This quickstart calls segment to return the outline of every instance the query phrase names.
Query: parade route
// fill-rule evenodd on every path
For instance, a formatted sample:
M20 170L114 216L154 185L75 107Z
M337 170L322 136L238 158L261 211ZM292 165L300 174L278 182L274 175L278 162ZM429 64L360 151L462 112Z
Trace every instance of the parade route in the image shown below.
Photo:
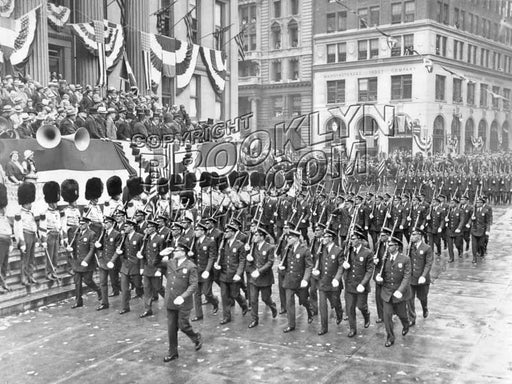
M88 294L83 308L71 309L72 300L63 301L38 310L0 319L0 383L141 383L149 381L171 383L391 383L510 383L512 379L512 309L510 305L512 262L512 210L498 207L495 211L487 258L474 267L469 256L448 265L445 250L441 262L435 263L429 299L430 315L427 319L419 318L407 336L402 337L399 322L395 319L395 331L399 335L393 348L384 348L385 332L383 324L375 324L375 306L372 292L370 296L371 326L364 330L362 317L358 311L358 335L352 339L347 338L348 324L345 320L338 327L331 318L328 335L318 336L318 317L308 326L304 308L297 309L298 319L296 331L286 334L282 332L287 323L285 314L272 319L270 311L260 304L260 326L249 330L250 315L242 317L237 306L232 322L223 326L219 325L220 315L211 316L211 306L205 306L205 320L191 324L203 335L203 348L195 353L192 343L183 334L179 334L179 360L165 364L162 360L167 351L166 312L162 310L163 300L159 300L155 316L140 319L143 308L141 299L133 299L130 314L119 315L120 297L111 298L110 308L99 313L95 309L97 303L95 294ZM278 303L277 286L273 285L273 298Z

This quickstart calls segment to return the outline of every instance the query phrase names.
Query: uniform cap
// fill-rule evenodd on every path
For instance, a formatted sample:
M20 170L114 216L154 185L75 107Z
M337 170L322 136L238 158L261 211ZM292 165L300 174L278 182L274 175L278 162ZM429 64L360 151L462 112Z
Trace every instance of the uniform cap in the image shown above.
M396 237L392 237L389 241L390 244L393 244L394 243L398 245L399 246L403 246L403 244L401 240Z
M326 229L324 232L324 236L331 236L332 238L336 238L336 232L330 229Z

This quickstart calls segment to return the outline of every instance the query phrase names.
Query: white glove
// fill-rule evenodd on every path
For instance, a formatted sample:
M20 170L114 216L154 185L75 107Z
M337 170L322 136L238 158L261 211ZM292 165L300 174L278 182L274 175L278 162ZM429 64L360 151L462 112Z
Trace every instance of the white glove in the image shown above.
M251 277L253 277L255 279L259 277L260 275L259 271L257 270L256 270L251 273Z
M118 255L124 254L123 253L122 249L117 249L116 252Z
M186 254L190 257L194 256L194 252L192 251L190 251Z
M429 220L431 219L431 216L429 215L427 215L426 219Z
M167 262L169 259L169 257L168 256L164 256L161 261L163 262Z
M397 290L397 291L394 292L393 295L395 298L400 299L404 296L402 294L401 292Z
M373 261L375 265L377 265L379 261L379 259L378 258L374 258Z
M112 269L114 267L114 263L110 261L107 263L107 268Z
M97 241L95 243L95 248L101 248L101 242Z
M363 285L359 284L358 285L356 288L357 292L362 293L365 291L365 287Z
M307 287L308 286L308 282L305 280L301 280L300 287L303 288Z
M73 248L71 246L67 246L66 249L66 251L71 252L73 251Z
M403 225L400 225L399 228L401 230L403 230L404 226L403 228Z
M47 249L47 242L42 242L41 245L43 249Z
M418 279L418 284L424 284L426 282L426 278L424 276L420 276Z
M485 234L487 236L491 235L490 234L490 232L486 231Z
M9 254L11 254L13 250L13 246L11 244L9 247Z
M470 223L466 224L466 228L470 228L470 224L468 224Z
M343 268L345 269L349 269L350 267L350 265L348 261L344 261L343 264Z
M313 275L315 276L319 276L320 274L320 270L316 269L315 268L312 272Z
M372 215L371 213L369 216L370 219L373 219L374 217L373 213Z
M246 258L246 259L248 262L252 262L254 259L252 255L250 254L248 254Z
M87 267L88 265L88 264L85 260L81 262L81 266L83 267Z
M26 247L27 246L24 245L20 246L20 248L21 252L25 253L26 251Z
M233 281L237 282L241 280L241 277L237 274L236 273L233 277Z
M179 296L177 296L173 302L175 305L179 305L178 306L183 304L184 302L184 301L183 297Z
M251 248L249 244L246 244L244 247L244 248L246 251L250 251Z
M438 233L441 233L442 232L442 228L438 228Z
M424 225L421 225L420 228L422 231L424 229Z
M221 267L217 262L215 263L214 264L214 269L216 270L220 270L221 268Z
M461 230L457 228L455 231L455 233L460 233L461 231Z
M208 280L209 275L210 275L208 271L204 271L201 275L201 278L206 280L207 278Z
M158 270L154 273L154 277L161 277L162 275L162 274L160 270Z
M142 268L139 270L141 276L142 274L143 276L144 269Z
M409 217L407 217L407 221L412 221L412 219L409 215Z
M141 252L139 251L138 251L136 256L137 256L138 259L143 259L143 256Z
M337 279L333 279L331 285L332 283L332 286L336 288L339 287L339 281Z
M279 265L278 268L281 272L282 271L286 269L287 268L283 265Z

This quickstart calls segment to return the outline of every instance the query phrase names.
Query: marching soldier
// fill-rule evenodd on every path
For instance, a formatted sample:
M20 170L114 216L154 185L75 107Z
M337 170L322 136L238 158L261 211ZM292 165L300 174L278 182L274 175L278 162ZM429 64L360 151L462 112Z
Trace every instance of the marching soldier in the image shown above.
M108 179L106 183L108 195L110 196L110 199L104 203L103 216L109 216L114 217L115 213L119 210L123 210L123 204L121 199L122 191L122 182L119 176L113 176Z
M8 203L7 191L4 184L0 184L0 293L4 293L10 290L6 281L6 274L9 255L12 248L12 243L11 238L13 234L13 230L5 213L5 209Z
M48 209L46 211L41 217L40 224L40 228L42 244L46 254L45 263L46 277L47 275L48 280L57 280L56 271L60 243L61 225L61 216L57 207L57 204L60 199L60 185L53 181L51 181L44 184L43 191L45 201L48 205Z
M157 215L156 221L158 225L157 230L158 235L162 237L167 244L170 241L171 235L171 229L167 227L167 223L168 217L162 214L158 216Z
M473 207L468 203L469 199L468 195L464 194L461 198L460 203L460 210L462 217L462 225L463 241L466 245L465 247L465 251L469 251L470 239L470 235L471 219L473 212L472 213Z
M489 210L484 209L483 205L485 200L483 197L478 197L476 201L476 208L472 215L471 232L471 238L472 250L473 258L472 263L476 265L478 257L483 257L485 250L485 236L489 234L490 230L491 220L491 214Z
M441 252L441 234L443 230L445 222L444 219L444 210L440 203L440 199L437 197L432 200L432 204L431 211L427 216L428 228L428 242L434 252L434 246L436 251L435 255L438 261L440 260Z
M329 300L330 306L334 308L336 313L336 324L339 325L343 318L343 311L340 296L341 291L343 287L342 277L343 269L343 253L341 248L334 244L334 240L336 237L336 233L328 228L324 233L322 240L324 245L318 259L317 267L313 271L313 278L317 280L317 284L319 295L319 306L321 327L318 335L325 335L328 331L328 313L327 300Z
M97 308L98 311L109 308L108 293L108 279L110 276L111 285L114 293L119 295L120 289L119 274L114 270L116 266L120 264L119 255L115 252L121 240L121 233L114 228L115 224L115 219L110 216L104 216L104 229L100 238L96 241L95 246L99 253L98 261L101 295L102 298L101 303Z
M89 201L89 205L85 209L85 216L91 220L90 229L95 233L95 237L98 238L103 227L103 213L98 203L98 200L101 196L103 192L103 182L98 177L94 177L87 180L86 184L85 199Z
M388 211L388 217L390 223L397 223L396 227L394 231L394 236L402 240L404 227L403 226L404 213L403 208L401 202L401 196L395 195L393 200L393 204Z
M459 259L462 258L463 250L463 236L464 218L464 214L461 210L457 205L460 201L455 197L453 197L450 202L449 209L445 219L447 242L449 257L449 263L454 262L454 251L453 247L455 246L457 250Z
M414 326L416 321L415 300L417 296L420 301L423 311L423 317L427 318L429 313L428 308L428 295L430 283L430 272L433 261L433 256L431 247L424 242L423 239L424 234L422 230L418 228L414 228L411 235L410 251L409 252L412 272L410 280L411 293L411 297L408 301L409 326Z
M183 228L183 234L182 236L183 240L189 247L189 249L192 245L194 237L195 237L194 232L193 224L194 222L192 214L188 211L186 211L182 220L181 219L181 224Z
M345 270L345 294L346 308L349 320L350 329L348 337L353 337L357 334L356 311L356 307L360 310L364 318L364 327L368 328L370 324L370 315L367 302L368 296L370 289L370 281L374 270L373 256L370 250L362 245L367 236L362 231L354 230L351 240L352 248L350 252L348 260L344 260L343 267Z
M369 233L372 240L372 246L375 251L377 247L378 238L380 231L384 224L386 213L387 208L383 201L383 195L377 195L372 209L369 214L370 225L369 226Z
M79 230L79 220L81 216L80 210L78 209L76 201L79 196L79 186L76 180L70 179L65 179L61 185L61 198L69 204L63 209L62 226L61 224L64 241L62 245L66 246L68 267L66 268L69 273L73 273L72 269L73 257L74 256L70 250L69 244L73 242Z
M259 324L258 309L258 304L260 293L263 302L271 309L273 318L277 317L277 311L276 304L272 301L271 294L272 285L274 282L272 267L274 261L275 253L274 246L265 241L265 237L270 235L262 228L257 228L254 233L252 240L254 244L252 254L248 254L246 260L247 260L246 269L250 274L250 287L249 291L250 295L251 313L252 320L248 327L251 328L255 327Z
M299 240L301 233L291 228L288 233L287 242L287 247L284 257L279 265L279 269L284 271L284 276L282 284L286 294L286 305L288 321L288 325L282 332L287 333L293 331L296 325L295 306L295 294L299 299L299 304L305 307L308 317L308 324L312 323L313 319L313 315L310 302L308 296L308 286L313 264L311 253Z
M145 203L143 201L141 196L144 192L142 178L138 177L134 177L127 180L126 184L127 194L127 201L128 199L126 214L127 212L127 217L134 217L136 211L139 210L143 211Z
M381 271L383 262L387 253L388 247L388 240L392 234L392 230L388 228L384 227L381 231L373 261L375 265L375 271ZM375 282L375 299L378 319L377 317L376 324L382 323L384 318L383 309L383 300L381 294L382 288L382 284L379 284L376 279L378 273L374 273L373 278Z
M323 245L323 234L326 227L324 223L318 222L315 226L314 235L313 239L311 243L310 250L312 258L313 265L316 265L318 259L322 251ZM317 279L311 279L310 284L309 290L311 310L313 315L318 315L318 298Z
M206 228L207 226L206 236L210 238L214 241L217 248L220 246L220 243L223 236L222 232L217 228L215 226L217 223L217 219L213 217L210 217L205 220Z

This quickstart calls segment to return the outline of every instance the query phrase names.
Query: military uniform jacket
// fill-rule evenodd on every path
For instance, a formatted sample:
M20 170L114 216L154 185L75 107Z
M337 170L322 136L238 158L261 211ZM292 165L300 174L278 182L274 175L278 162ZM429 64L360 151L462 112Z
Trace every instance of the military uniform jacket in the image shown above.
M286 289L299 289L300 287L301 280L309 281L313 266L311 254L308 248L300 244L294 249L289 247L285 263L284 262L285 268L284 279L281 286Z
M379 239L377 243L378 252L377 253L377 259L378 261L376 266L374 262L375 267L375 271L376 271L373 276L373 280L377 279L376 278L377 273L380 272L386 251L387 247L385 242L384 242Z
M261 275L256 279L251 276L249 281L254 285L260 287L266 287L271 286L274 282L274 277L272 267L274 260L275 247L267 242L265 242L258 244L254 244L252 253L253 261L245 263L247 272L251 273L257 269Z
M116 200L112 198L110 199L104 203L103 211L103 215L106 216L113 216L116 211L119 210L123 210L123 204L121 200Z
M133 232L131 238L127 234L122 248L123 252L121 257L122 259L121 273L128 275L139 275L140 273L141 265L140 261L137 257L137 252L141 249L143 241L143 236L137 232Z
M292 203L291 198L287 197L289 196L285 196L280 199L277 207L277 211L276 224L279 228L284 226L284 221L291 216L292 208Z
M309 225L309 218L311 214L311 210L309 205L307 204L305 200L301 201L303 202L297 202L296 210L295 215L295 221L299 220L301 221L297 224L299 229L303 228L307 228Z
M433 260L433 254L432 249L429 245L422 241L418 248L415 244L411 244L410 256L411 263L411 267L412 271L410 285L418 285L418 280L420 276L424 276L426 280L426 284L430 284L430 271L432 266Z
M411 218L410 224L412 227L416 226L420 228L426 224L426 210L424 205L420 204L416 206L413 204L411 208L410 216Z
M103 269L108 269L107 263L111 261L115 263L119 255L115 252L120 243L122 236L118 230L112 229L109 234L105 231L101 240L101 250L100 254L98 258L100 264L99 267Z
M333 243L330 250L326 249L329 247L324 246L320 256L318 267L320 274L318 277L318 282L317 286L320 291L336 291L342 289L343 287L342 277L343 269L342 265L344 260L342 249ZM332 280L334 279L338 280L340 284L339 287L332 287Z
M237 240L245 244L248 240L248 236L244 233L240 231L237 231L235 234L235 240Z
M219 247L223 236L222 232L217 228L212 228L214 229L210 230L206 233L206 237L208 237L214 240L216 247Z
M200 281L204 281L200 276L204 271L210 272L214 262L217 256L217 247L215 241L210 236L205 236L202 242L198 237L195 242L194 253L194 260L196 265L197 265L199 276Z
M404 229L408 228L411 225L412 219L411 213L412 209L412 203L408 202L402 205L403 212L402 219L399 225L402 225Z
M391 255L388 255L386 259L382 275L383 283L381 294L382 299L386 302L398 303L409 299L410 291L411 267L411 262L408 257L400 253L398 253L395 260L391 262ZM392 295L397 290L402 293L402 299L398 299Z
M155 232L152 236L148 236L145 243L143 254L144 258L143 260L144 266L144 270L143 275L149 277L154 277L155 272L157 271L162 258L162 256L160 256L160 252L165 248L164 240L161 236L156 233Z
M370 225L369 230L372 231L380 231L384 223L387 208L385 204L384 203L380 203L375 205L374 209L370 212L369 218L370 218ZM374 217L370 217L372 214L373 216Z
M81 231L77 234L75 245L74 245L76 257L75 262L72 269L76 272L85 272L94 271L96 263L94 256L95 246L94 248L95 238L95 233L90 229L88 229L83 232ZM88 262L88 266L86 267L81 266L82 261Z
M445 217L445 213L443 207L439 205L433 208L431 213L428 230L428 232L433 233L433 234L438 233L439 228L443 229L445 224L444 217Z
M460 209L461 214L463 223L462 226L463 230L469 230L470 225L471 223L471 219L473 212L473 207L468 204L464 205L461 205L459 209Z
M476 209L472 217L471 234L475 236L483 236L486 232L490 231L491 219L492 221L490 210L483 207Z
M464 213L458 208L452 208L448 213L445 219L446 227L446 232L447 236L454 237L461 236L463 235L464 221ZM455 232L458 228L459 232Z
M165 226L164 226L160 228L159 227L157 232L164 240L165 241L170 238L170 232L171 232L169 228Z
M340 219L339 222L339 235L342 236L347 236L350 225L352 219L352 215L347 208L344 207L338 210L335 210L335 212L339 212Z
M198 271L196 265L186 258L179 267L176 259L170 259L167 264L167 280L165 294L165 305L168 310L181 310L190 311L193 306L193 294L198 290ZM174 300L180 295L184 300L184 304L178 306L174 304Z
M242 277L245 268L246 256L245 248L243 243L235 239L234 241L225 240L223 248L221 250L221 255L219 263L221 267L219 279L222 282L229 283L233 283L233 277L235 274Z
M266 198L265 199L262 206L262 210L261 223L264 225L269 225L275 223L277 215L277 205L278 201L277 197L272 197L270 196Z
M396 221L396 230L398 231L403 219L404 213L402 205L392 205L390 209L388 214L390 226L391 229L395 223Z
M364 204L362 204L356 207L356 212L357 218L356 216L355 224L366 230L368 230L369 226L369 212Z
M190 228L180 236L182 242L183 241L189 248L192 246L193 240L195 236L193 228Z
M370 292L370 282L373 272L374 267L373 256L370 250L364 246L360 246L359 250L356 254L355 248L351 250L349 260L350 267L345 274L345 286L346 292L353 293L358 293L356 289L359 284L363 285L365 288L365 293Z

